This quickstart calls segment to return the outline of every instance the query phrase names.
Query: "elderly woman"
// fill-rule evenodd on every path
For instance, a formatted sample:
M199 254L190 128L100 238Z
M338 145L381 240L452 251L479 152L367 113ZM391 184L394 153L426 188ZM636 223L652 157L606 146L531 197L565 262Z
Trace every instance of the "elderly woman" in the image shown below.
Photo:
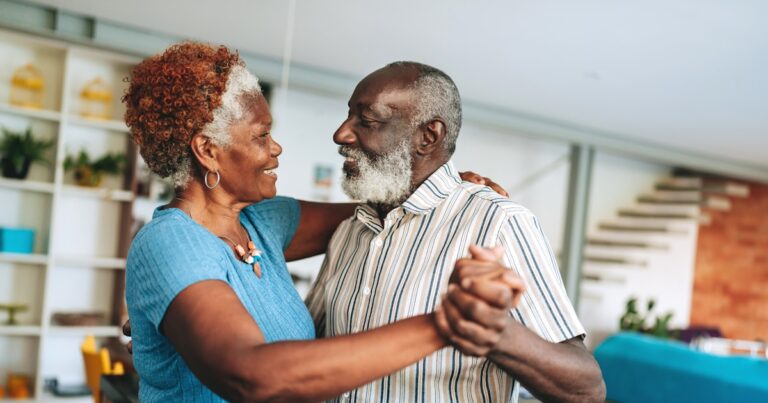
M352 213L354 205L309 203L276 196L276 169L282 148L271 136L271 115L256 78L247 71L237 54L224 48L184 42L146 60L132 70L129 89L123 99L127 106L126 121L143 157L154 173L173 179L177 196L172 202L155 210L153 219L135 236L128 257L126 298L132 323L134 364L140 376L141 401L318 400L334 396L409 365L446 345L437 332L431 314L418 316L366 332L316 341L312 319L291 282L285 261L322 253L336 225ZM498 287L500 292L512 293L502 282L488 281L486 287ZM490 271L486 261L477 264Z

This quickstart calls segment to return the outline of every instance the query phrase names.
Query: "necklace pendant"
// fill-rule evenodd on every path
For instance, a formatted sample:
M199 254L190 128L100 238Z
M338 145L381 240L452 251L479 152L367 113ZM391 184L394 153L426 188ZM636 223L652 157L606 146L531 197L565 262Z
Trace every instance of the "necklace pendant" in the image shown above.
M258 278L261 278L261 268L259 263L257 262L253 264L253 268L254 272Z
M244 249L240 244L236 244L235 247L235 249L241 259L242 258L246 255L246 251Z

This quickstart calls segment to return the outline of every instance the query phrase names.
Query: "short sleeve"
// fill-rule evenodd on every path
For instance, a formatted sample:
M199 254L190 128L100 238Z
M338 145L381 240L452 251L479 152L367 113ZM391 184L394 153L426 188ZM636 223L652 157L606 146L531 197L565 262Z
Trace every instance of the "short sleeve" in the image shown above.
M161 323L170 304L184 289L198 282L206 280L216 280L227 281L227 274L223 256L216 244L201 230L190 225L185 225L184 221L170 217L162 222L152 223L134 241L128 256L126 297L138 312L143 312L159 333Z
M294 236L298 227L301 212L298 200L289 197L277 196L277 197L259 202L244 209L244 213L258 226L264 225L263 228L268 228L273 235L278 237L284 251L287 248Z
M498 244L504 246L505 252L503 263L517 272L524 282L526 289L520 304L512 313L517 320L546 340L557 343L584 334L584 329L566 292L553 251L535 216L529 212L511 214L500 229Z

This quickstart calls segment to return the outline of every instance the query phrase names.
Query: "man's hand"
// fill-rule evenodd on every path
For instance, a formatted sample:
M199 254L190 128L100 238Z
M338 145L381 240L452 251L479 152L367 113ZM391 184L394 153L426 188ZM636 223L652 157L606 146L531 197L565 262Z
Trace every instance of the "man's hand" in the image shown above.
M130 319L129 319L123 324L122 329L123 335L128 336L126 337L131 337L131 328ZM129 341L126 347L130 355L131 353L132 355L132 341Z
M508 311L519 303L524 287L521 279L499 263L503 250L499 248L490 250L471 245L470 252L473 258L457 260L447 292L440 307L435 310L435 319L439 332L463 353L475 356L485 356L501 341L510 319Z
M495 182L488 177L484 177L474 172L470 171L460 172L459 174L462 180L473 183L490 187L493 190L503 196L508 198L509 196L508 192Z

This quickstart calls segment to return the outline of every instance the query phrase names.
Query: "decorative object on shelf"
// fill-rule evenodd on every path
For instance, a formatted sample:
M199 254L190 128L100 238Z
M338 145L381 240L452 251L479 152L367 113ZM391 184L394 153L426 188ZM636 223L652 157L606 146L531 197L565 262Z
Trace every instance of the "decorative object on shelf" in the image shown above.
M119 362L112 364L111 358L109 352L106 348L97 349L94 336L89 334L81 345L81 351L83 356L86 381L94 397L94 402L100 402L100 383L102 375L123 375L125 372L123 364Z
M102 119L106 120L111 119L112 115L111 111L112 93L111 89L99 76L85 84L80 94L80 113L82 117L92 119Z
M45 152L54 145L54 140L38 140L33 137L31 132L31 128L27 128L24 132L18 132L3 128L3 137L0 141L0 152L2 167L2 173L4 177L23 179L27 177L31 163L38 162L49 163L45 156Z
M34 248L35 229L21 228L0 227L0 252L14 253L31 254Z
M31 397L31 380L30 376L24 374L12 373L8 373L7 383L8 397L12 399L26 399Z
M32 64L26 64L15 71L11 79L10 97L9 102L13 105L28 108L43 109L44 80L41 72L37 67Z
M75 181L78 185L88 187L98 187L101 183L104 174L116 175L120 173L125 163L125 156L120 153L109 153L94 161L92 161L87 151L81 150L76 157L69 155L65 158L64 167L66 171L74 170Z
M52 321L56 324L62 326L97 326L104 325L105 314L102 312L58 312L52 314Z
M0 311L8 311L8 318L5 324L11 326L19 324L16 320L15 316L17 312L22 312L28 309L27 305L18 303L11 303L7 304L0 304Z
M656 315L653 327L646 327L646 320L650 319L656 301L650 298L647 303L645 315L641 315L637 308L638 299L633 297L627 301L625 312L620 319L620 330L635 331L645 333L662 338L674 338L677 332L670 330L669 323L673 315L672 311L662 315Z

